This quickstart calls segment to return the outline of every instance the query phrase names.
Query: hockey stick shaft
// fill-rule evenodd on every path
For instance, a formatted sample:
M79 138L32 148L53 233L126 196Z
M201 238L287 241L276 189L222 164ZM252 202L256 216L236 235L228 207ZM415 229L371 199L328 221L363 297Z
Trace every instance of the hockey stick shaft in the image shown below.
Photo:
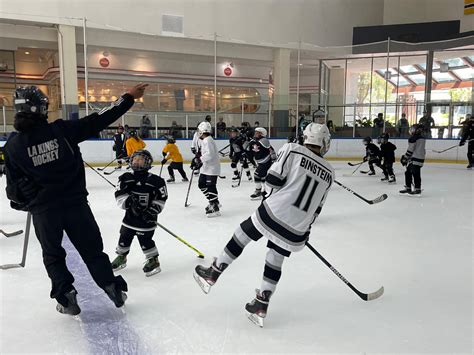
M164 164L162 164L160 170L159 176L161 177Z
M90 168L98 175L108 183L115 188L117 187L110 181L101 174L93 167L88 163L85 161L83 162Z
M351 175L354 175L355 171L356 173L357 171L365 162L364 160L362 163L360 163L352 173Z
M388 196L385 194L382 195L373 200L369 200L365 198L348 187L344 185L336 180L333 181L344 189L352 194L357 197L361 199L365 202L372 205L373 204L384 201Z
M230 145L230 143L224 147L220 150L217 152L220 153L222 155L224 155L223 151L229 147Z
M306 246L340 279L354 292L362 299L366 301L372 300L380 297L383 293L383 287L377 291L371 294L367 294L360 291L356 288L340 273L336 269L308 242L306 242Z
M349 167L350 166L356 166L360 165L364 163L364 161L362 161L358 163L354 163L348 162Z
M448 151L457 147L459 147L459 144L457 144L455 145L450 147L446 149L440 151L434 150L432 150L433 152L438 153L442 153ZM474 141L474 139L470 139L472 140L467 140L467 142Z
M23 267L26 265L26 259L29 240L29 236L31 225L31 220L32 218L31 213L28 212L27 217L25 230L25 234L23 246L22 258L20 263L16 264L11 264L1 265L0 268L5 270L7 269Z
M99 171L103 171L104 170L108 167L114 162L120 158L116 158L111 161L105 166L101 168L98 168Z
M192 169L191 177L189 181L188 188L185 201L185 207L189 206L188 205L188 201L190 192L190 187L191 189L192 182L194 175L194 173L195 169Z
M197 253L199 257L204 258L204 254L190 244L186 241L180 237L164 226L157 222L157 226L161 228L168 233L191 249Z

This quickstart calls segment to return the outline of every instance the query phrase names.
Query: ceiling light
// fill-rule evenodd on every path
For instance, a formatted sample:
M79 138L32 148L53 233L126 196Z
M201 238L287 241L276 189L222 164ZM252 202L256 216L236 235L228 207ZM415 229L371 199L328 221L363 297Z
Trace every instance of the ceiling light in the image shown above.
M29 55L31 53L29 51L25 51L24 54Z

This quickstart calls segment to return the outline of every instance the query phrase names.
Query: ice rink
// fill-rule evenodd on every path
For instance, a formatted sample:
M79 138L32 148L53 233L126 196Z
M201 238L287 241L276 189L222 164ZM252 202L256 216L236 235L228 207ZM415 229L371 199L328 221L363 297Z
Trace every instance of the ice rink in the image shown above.
M101 290L96 287L75 251L69 254L68 263L75 274L82 314L77 318L61 315L55 311L56 301L49 299L50 283L42 264L41 251L32 229L26 267L21 269L0 270L1 296L0 353L87 353L102 354L191 353L444 353L472 354L473 344L472 312L473 308L473 171L466 170L464 164L426 164L422 171L424 192L421 198L399 196L398 191L403 185L403 169L396 163L397 185L390 185L380 182L380 171L375 178L360 174L350 177L342 176L354 170L344 162L333 162L338 180L370 199L386 192L390 198L379 204L369 205L334 184L322 213L312 228L310 241L347 279L363 292L373 292L383 285L386 293L379 299L369 302L362 301L307 249L292 255L284 264L282 277L270 305L264 329L257 328L246 317L243 306L255 296L254 289L260 286L266 250L265 241L250 244L239 259L228 268L208 296L203 293L192 277L193 268L201 262L207 265L222 249L239 223L250 215L259 203L248 199L255 185L244 180L239 188L231 188L231 170L229 164L221 164L227 179L219 179L218 186L222 208L222 217L207 219L204 214L205 200L194 179L190 197L191 206L183 208L188 183L168 184L169 199L159 221L207 255L205 260L197 259L193 251L158 228L155 235L163 271L147 279L141 271L145 259L136 240L132 246L127 268L120 271L130 286L125 310L116 309ZM90 203L103 236L105 250L113 259L123 212L115 204L113 189L90 169L86 169ZM0 181L0 228L6 231L25 229L26 214L9 209L4 190L6 181L4 176ZM0 236L0 264L20 262L24 236L8 238ZM115 183L118 177L117 173L107 177ZM162 176L169 177L165 168ZM65 241L67 250L73 248ZM158 174L159 166L152 169Z

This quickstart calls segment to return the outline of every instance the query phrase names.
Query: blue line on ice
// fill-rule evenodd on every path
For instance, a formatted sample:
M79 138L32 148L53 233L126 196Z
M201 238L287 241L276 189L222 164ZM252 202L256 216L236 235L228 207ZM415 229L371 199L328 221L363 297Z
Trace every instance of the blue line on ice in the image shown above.
M150 354L151 352L141 340L137 333L129 323L123 310L117 309L109 299L102 289L99 288L92 279L87 269L80 256L66 235L63 240L63 246L67 252L67 264L69 269L73 274L75 278L74 285L78 292L78 302L82 311L80 315L81 328L83 335L89 346L91 354Z

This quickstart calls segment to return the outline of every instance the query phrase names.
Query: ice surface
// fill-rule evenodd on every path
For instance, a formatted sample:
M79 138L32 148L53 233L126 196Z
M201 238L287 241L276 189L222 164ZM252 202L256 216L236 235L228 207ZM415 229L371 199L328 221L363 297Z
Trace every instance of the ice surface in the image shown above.
M283 275L270 305L264 328L260 330L247 319L243 305L254 297L254 289L260 286L266 249L264 240L250 244L239 259L228 268L208 296L203 293L192 277L193 268L200 263L208 264L222 249L239 223L253 212L258 202L248 199L255 186L244 178L239 188L232 189L230 165L223 164L227 179L217 181L223 210L221 217L209 219L204 216L205 201L194 180L190 198L191 206L183 208L187 184L179 182L168 186L170 198L159 221L203 252L207 259L197 259L194 252L159 228L154 236L160 252L162 273L147 278L141 270L145 259L136 240L133 244L127 267L119 272L128 282L130 291L124 315L89 302L93 296L102 297L101 291L91 286L83 267L75 269L79 299L83 308L82 321L55 312L55 302L49 298L50 284L42 264L39 244L32 233L25 269L0 270L0 353L116 353L121 351L161 353L343 353L472 353L473 276L472 271L473 201L473 171L467 171L464 165L446 164L427 164L422 170L424 192L422 198L397 196L403 180L402 167L397 167L398 185L388 185L379 181L381 175L342 177L354 169L342 162L333 162L339 181L370 199L387 192L389 199L372 207L337 186L333 187L320 217L312 228L311 242L345 277L363 292L373 292L383 285L386 293L379 299L371 302L362 301L307 249L292 255L283 265ZM123 212L115 204L112 188L88 168L87 176L91 207L101 228L106 252L113 258ZM5 178L1 178L0 227L7 231L24 229L25 213L10 210L4 194ZM23 236L5 238L0 236L0 264L20 262ZM111 327L111 333L120 335L98 343L91 340L91 334L103 325ZM107 177L116 183L118 173ZM139 342L131 347L128 341Z

